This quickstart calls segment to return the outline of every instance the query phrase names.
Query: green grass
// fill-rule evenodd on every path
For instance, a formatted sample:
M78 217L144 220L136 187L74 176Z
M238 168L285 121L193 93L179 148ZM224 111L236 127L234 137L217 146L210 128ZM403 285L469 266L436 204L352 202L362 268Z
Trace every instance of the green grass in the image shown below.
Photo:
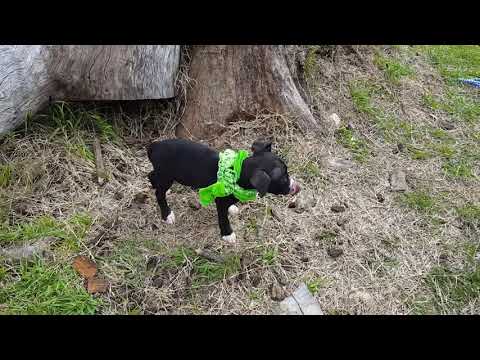
M443 170L446 176L453 178L461 178L466 179L474 177L473 167L472 163L468 159L464 158L456 159L450 159L445 162L442 166L442 170Z
M401 196L401 202L408 207L421 212L425 213L430 214L437 211L439 207L437 200L429 194L423 191L413 191L415 192L406 193Z
M369 149L366 141L362 139L354 133L354 131L345 127L341 127L341 128L337 130L337 141L343 146L353 152L354 156L354 159L360 162L364 162L369 154Z
M193 289L203 285L209 285L213 283L221 281L239 271L241 267L239 255L229 255L225 257L223 262L214 262L198 255L190 248L181 246L176 248L170 252L167 260L163 262L160 266L165 269L174 269L178 270L186 266L192 266L191 276Z
M456 151L453 145L445 143L435 143L431 145L432 150L439 156L446 159L451 159L456 153Z
M433 110L438 110L443 111L459 120L469 123L474 123L479 121L480 117L480 103L478 99L474 99L467 95L460 92L453 88L448 89L444 98L435 97L429 93L424 94L422 98L423 104Z
M49 109L48 113L40 116L46 119L46 124L51 127L57 132L61 133L65 139L80 138L83 136L91 137L94 132L104 141L118 142L119 137L113 126L103 117L103 115L92 110L87 110L79 106L72 106L65 102L55 102Z
M457 314L471 301L480 298L480 267L477 265L469 269L457 270L452 270L442 266L439 266L432 269L425 278L425 283L430 293L422 305L423 305L417 312L424 313Z
M419 47L422 51L426 53L430 61L438 70L441 75L450 83L456 82L458 78L480 77L480 46L476 45L454 45L450 46L442 45L437 46L423 46Z
M415 125L409 122L398 120L395 115L388 114L379 108L373 105L372 100L373 95L381 93L382 88L370 83L357 81L350 84L350 93L355 109L359 112L367 115L374 121L376 128L380 131L387 142L397 142L408 143L415 139L421 138L419 131Z
M96 162L95 161L95 156L82 138L77 138L75 139L67 142L66 145L67 151L72 154L92 163Z
M422 148L408 144L407 147L408 153L409 151L410 157L414 160L425 160L431 158L433 155L428 149Z
M231 255L226 257L225 263L220 263L212 262L202 258L195 258L193 264L193 276L194 276L192 284L194 287L206 284L209 284L220 281L238 272L241 268L239 256L235 255Z
M315 161L309 160L301 164L301 166L299 170L303 175L306 179L315 179L320 175L320 171L319 167Z
M477 123L480 118L480 102L477 97L471 95L468 91L470 89L468 85L464 85L457 80L460 78L465 78L480 77L480 46L476 45L457 45L453 46L422 46L417 48L425 53L430 61L447 83L447 90L444 98L435 97L428 93L423 96L423 101L426 106L434 110L440 110L445 112L459 120L472 123Z
M394 84L398 84L403 77L412 76L414 73L412 69L408 66L399 62L399 61L384 56L377 53L374 59L374 62L379 69L383 71L387 79Z
M438 128L434 128L430 130L430 134L434 139L441 140L446 140L451 139L451 137L448 133L448 132L442 129Z
M461 219L470 223L476 224L480 225L480 204L474 204L470 203L456 209L456 213Z
M355 108L361 113L367 114L373 116L374 116L379 112L372 104L372 96L376 89L373 85L365 82L357 81L350 83L349 87L350 91L350 95L354 104Z
M278 255L278 251L276 248L272 247L263 247L262 252L260 257L263 264L269 266L274 265L277 259Z
M326 284L326 280L324 278L318 277L317 278L313 278L305 281L305 283L309 291L314 295L316 295L320 290Z
M334 240L338 236L336 235L338 234L333 231L329 230L325 230L316 234L314 238L315 238L316 241L322 242L326 241L327 242Z
M0 304L6 306L2 313L21 315L21 314L40 315L71 315L94 314L98 305L100 305L100 301L90 296L85 290L82 285L82 281L71 266L50 266L40 260L33 264L22 264L19 270L18 279L8 283L5 287L0 288Z
M68 219L63 221L57 220L50 216L41 216L27 223L22 223L15 226L0 225L0 245L17 242L33 240L46 237L56 237L63 240L64 244L72 250L78 249L79 244L79 240L84 238L92 223L92 218L87 213L78 213Z
M5 188L9 186L12 180L13 169L11 165L9 164L3 164L5 165L0 165L0 188Z
M318 46L309 46L306 54L303 69L304 67L304 73L307 79L312 78L314 75L317 69L316 51Z

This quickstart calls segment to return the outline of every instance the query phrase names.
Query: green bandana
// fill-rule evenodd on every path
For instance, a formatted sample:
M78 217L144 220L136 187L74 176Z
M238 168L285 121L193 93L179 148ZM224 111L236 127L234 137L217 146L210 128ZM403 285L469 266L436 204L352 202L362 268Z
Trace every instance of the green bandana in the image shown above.
M243 161L248 157L247 151L241 150L237 152L227 149L219 154L219 159L217 177L217 182L207 187L199 189L199 196L201 205L206 206L213 202L218 197L225 197L233 194L236 198L242 202L244 202L256 199L257 191L255 190L249 190L241 188L237 183L240 176Z

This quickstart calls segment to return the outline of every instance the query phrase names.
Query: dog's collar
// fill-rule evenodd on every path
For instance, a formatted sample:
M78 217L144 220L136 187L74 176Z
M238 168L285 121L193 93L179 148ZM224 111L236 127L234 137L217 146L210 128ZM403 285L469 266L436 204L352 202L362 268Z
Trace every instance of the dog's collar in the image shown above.
M199 189L199 196L201 205L206 206L213 202L218 197L225 197L231 195L235 196L239 201L243 202L257 199L257 190L244 189L237 184L240 177L243 161L249 156L247 151L243 150L236 151L228 149L219 154L219 159L217 177L217 182L207 187Z

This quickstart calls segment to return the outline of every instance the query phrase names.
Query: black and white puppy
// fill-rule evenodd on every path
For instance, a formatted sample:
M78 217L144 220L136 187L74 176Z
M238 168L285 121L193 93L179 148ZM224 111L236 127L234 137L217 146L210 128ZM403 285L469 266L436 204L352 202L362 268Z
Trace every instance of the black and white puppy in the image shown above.
M153 143L148 147L147 152L154 169L149 175L150 181L156 192L156 196L161 212L161 218L169 224L173 224L176 220L174 214L169 207L166 200L166 193L175 181L196 190L214 184L217 180L219 153L205 145L182 139L170 139ZM278 195L297 194L300 190L299 184L288 176L287 167L281 159L271 152L271 142L258 140L253 143L252 148L253 155L244 160L238 184L245 189L256 189L261 198L267 193ZM232 243L236 242L236 236L230 225L228 214L238 214L238 209L234 204L239 201L233 195L215 199L221 236L223 240Z

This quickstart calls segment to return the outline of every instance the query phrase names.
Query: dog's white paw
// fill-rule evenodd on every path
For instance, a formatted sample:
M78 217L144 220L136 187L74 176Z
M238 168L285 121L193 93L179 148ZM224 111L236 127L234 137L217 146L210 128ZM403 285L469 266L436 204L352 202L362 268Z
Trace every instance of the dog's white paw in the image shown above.
M222 236L222 240L223 240L231 244L237 243L236 242L236 235L233 231L231 234L226 236Z
M228 209L228 211L229 215L234 216L238 215L239 211L238 207L234 205L231 205Z
M167 224L171 225L175 223L175 216L172 210L169 215L167 217L165 221Z

